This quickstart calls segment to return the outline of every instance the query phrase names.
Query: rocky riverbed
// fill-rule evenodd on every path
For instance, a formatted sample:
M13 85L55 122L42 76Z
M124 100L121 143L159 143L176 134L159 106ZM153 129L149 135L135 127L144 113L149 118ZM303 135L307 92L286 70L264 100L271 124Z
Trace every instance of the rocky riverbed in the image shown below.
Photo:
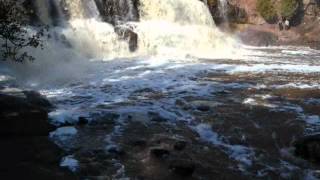
M277 47L261 48L245 47L245 53L232 59L209 59L189 58L185 59L149 58L121 59L105 62L96 61L86 65L85 75L63 84L47 86L39 84L35 89L48 98L55 107L49 114L50 122L58 128L49 133L49 138L64 151L64 155L51 164L59 165L78 177L85 179L210 179L214 178L221 179L263 179L267 178L278 179L319 179L319 151L320 101L319 81L320 65L317 59L320 57L319 51L300 47Z

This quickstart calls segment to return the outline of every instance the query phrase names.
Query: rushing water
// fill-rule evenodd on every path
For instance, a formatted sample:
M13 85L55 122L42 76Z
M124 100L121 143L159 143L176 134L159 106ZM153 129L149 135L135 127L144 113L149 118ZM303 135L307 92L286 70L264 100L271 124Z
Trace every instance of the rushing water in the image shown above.
M228 1L226 0L219 0L219 9L222 17L225 22L228 23Z
M267 177L274 173L278 177L289 179L295 175L301 178L311 176L315 171L296 164L290 158L290 146L284 142L291 142L299 132L295 130L288 132L286 117L292 113L294 117L291 127L305 121L307 128L305 133L318 132L320 125L319 113L304 111L303 107L311 101L319 103L317 96L297 100L277 100L278 95L271 93L283 90L292 89L296 91L307 92L319 91L320 87L319 77L320 73L320 52L305 48L276 47L263 49L247 47L248 54L242 58L214 60L194 58L184 59L160 57L153 57L122 59L118 59L106 62L91 62L81 74L86 75L75 78L61 86L50 86L41 90L58 108L50 114L53 124L60 125L68 122L72 124L78 121L80 117L84 117L91 122L99 122L101 117L112 120L113 114L119 115L112 129L107 129L97 134L94 130L96 125L89 126L91 130L81 127L77 127L79 133L68 135L69 131L73 132L74 128L67 129L66 133L55 132L52 136L58 144L68 150L80 148L87 149L121 147L125 146L120 139L130 139L130 127L142 132L146 132L162 123L169 129L160 130L163 135L168 135L168 131L175 131L181 124L200 135L202 143L201 147L208 142L213 150L217 148L228 156L231 168L239 169L239 173L255 177ZM279 114L279 122L269 122L265 115L256 110L261 108L271 112L270 116L275 113ZM190 136L184 134L186 130L169 135L186 138ZM260 139L264 141L272 141L268 146L253 143ZM84 161L80 155L72 151L80 162ZM212 109L208 111L197 110L202 106ZM130 154L128 158L135 157L135 152L125 150ZM238 135L237 130L226 131L230 128L239 129L242 134ZM244 138L239 142L231 142L239 137ZM134 127L134 124L143 123L143 127ZM153 120L154 116L160 117L160 122ZM119 160L118 163L125 163L124 167L131 165ZM220 114L230 107L231 111ZM197 159L206 163L207 159ZM213 160L209 160L214 164L219 163ZM273 150L281 154L272 154ZM251 109L252 113L243 109ZM196 144L192 148L199 148ZM279 136L279 141L275 136ZM246 121L239 124L242 120Z
M237 52L237 43L233 38L222 33L215 25L209 11L204 3L196 0L189 1L181 0L167 0L157 1L141 0L139 9L140 22L124 22L118 27L127 28L137 34L138 38L138 49L136 53L131 53L126 44L125 40L120 40L112 25L102 21L102 19L94 1L89 1L73 0L71 1L66 1L63 7L60 7L60 11L67 10L69 15L68 26L63 28L57 28L58 34L64 36L69 41L78 54L84 51L84 55L90 54L93 58L106 59L117 57L160 55L178 56L183 57L189 56L204 57L224 57ZM38 2L40 8L38 15L48 24L50 24L50 18L47 12L50 6L42 1ZM129 19L133 14L133 2L128 0L126 1L119 1L118 5L111 1L117 7L129 7L127 15L123 15ZM62 18L61 21L67 20ZM50 42L53 43L61 43L59 42Z
M290 179L294 177L305 178L313 178L315 171L313 166L305 167L292 158L289 144L299 131L291 132L288 127L307 127L304 133L316 132L320 125L319 113L303 110L309 103L316 104L320 102L317 96L293 100L286 94L279 100L283 89L288 90L314 92L320 89L319 75L320 71L320 52L305 47L276 47L260 48L241 45L235 38L225 34L216 27L206 6L198 0L141 0L139 10L140 18L138 22L120 22L117 26L129 29L138 35L138 49L134 52L130 52L128 42L120 38L115 31L115 26L103 21L95 1L70 0L63 6L55 4L61 13L68 11L71 18L60 18L67 24L62 27L52 28L52 39L47 42L45 50L31 52L38 60L32 64L12 66L17 81L30 88L38 90L49 98L56 108L50 115L52 123L58 126L69 124L73 127L63 127L51 133L50 137L70 154L60 163L84 177L94 176L86 173L86 166L80 166L93 159L102 164L96 176L117 179L132 177L127 171L143 166L146 170L157 169L149 172L139 169L146 179L150 178L150 172L164 176L147 156L145 149L137 152L125 142L134 136L146 138L149 146L158 135L169 135L177 139L182 138L193 145L185 152L199 163L199 172L194 175L201 179L210 178L210 171L209 175L198 173L204 171L202 163L210 168L223 167L222 173L229 177L264 178L271 176ZM116 157L103 159L94 153L93 158L86 155L100 150L104 153L112 152L119 147L125 148L128 160ZM50 15L46 13L49 6L37 0L41 21L51 23ZM79 118L89 120L89 126L75 125ZM133 1L121 0L119 4L133 7ZM276 114L275 118L266 119L265 112L270 116ZM201 154L209 154L204 159ZM7 78L0 76L2 81ZM128 17L132 15L129 10Z

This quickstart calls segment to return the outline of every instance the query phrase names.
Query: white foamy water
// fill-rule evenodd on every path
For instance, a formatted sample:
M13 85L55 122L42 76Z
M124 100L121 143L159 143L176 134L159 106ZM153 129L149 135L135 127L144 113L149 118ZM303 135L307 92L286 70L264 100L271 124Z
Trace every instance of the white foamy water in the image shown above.
M232 57L236 54L240 54L239 45L236 40L220 31L216 26L206 5L198 0L184 1L186 0L156 0L158 1L142 0L140 3L140 22L124 22L118 27L123 27L132 31L138 35L138 51L132 54L129 50L127 40L122 40L115 31L115 27L101 20L100 16L93 0L88 1L73 0L65 2L65 7L69 14L69 19L65 26L54 30L53 34L57 34L57 38L48 42L56 44L56 41L64 41L71 45L72 49L80 55L88 58L104 60L122 57L143 56L159 56L178 57L182 58L187 57L200 57L213 58ZM44 18L43 22L49 22L46 24L51 24L50 17L47 13L49 8L47 3L36 1L39 6L39 16ZM59 43L60 48L55 51L65 51L68 49ZM132 1L123 1L122 4L126 4L132 8ZM79 59L76 55L73 59ZM61 21L66 21L66 19L61 19ZM47 45L51 47L56 45ZM35 56L39 59L42 57Z
M239 162L238 168L243 172L246 168L251 166L255 155L253 149L240 145L232 145L224 143L221 139L217 133L213 132L212 128L209 125L205 124L200 124L195 127L194 126L195 131L199 134L202 140L209 142L216 146L219 146L224 149L228 153L231 158Z
M60 163L60 166L63 167L68 168L70 171L75 172L79 169L79 164L78 160L75 159L74 156L70 155L65 157L64 157Z

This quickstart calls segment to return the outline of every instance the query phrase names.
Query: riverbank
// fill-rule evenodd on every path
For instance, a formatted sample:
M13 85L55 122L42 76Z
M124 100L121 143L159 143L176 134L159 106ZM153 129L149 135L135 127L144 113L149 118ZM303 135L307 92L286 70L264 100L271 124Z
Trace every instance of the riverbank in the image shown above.
M280 30L278 23L281 16L279 11L281 1L279 0L274 1L274 8L278 12L277 16L273 22L269 22L263 18L258 8L258 0L242 0L236 1L232 0L228 0L226 8L227 13L225 22L221 22L219 21L221 14L214 12L219 11L218 5L214 4L210 6L212 16L215 21L222 29L238 36L241 41L246 44L256 46L306 46L315 49L320 49L320 5L318 1L311 0L299 1L300 4L293 17L289 20L290 28L287 30ZM229 29L226 29L224 24L228 24Z
M292 27L288 30L279 30L278 25L274 24L268 24L266 23L257 25L251 24L233 24L234 32L240 39L244 44L255 46L304 46L320 50L320 35L319 37L320 29L320 19L306 19L304 23L296 27Z

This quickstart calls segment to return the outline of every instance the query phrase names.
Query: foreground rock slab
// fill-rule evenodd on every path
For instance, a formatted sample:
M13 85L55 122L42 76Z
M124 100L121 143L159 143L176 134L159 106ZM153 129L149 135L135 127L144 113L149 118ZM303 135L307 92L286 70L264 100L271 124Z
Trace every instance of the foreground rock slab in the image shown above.
M65 169L61 169L59 166L61 159L64 155L64 153L59 147L49 140L48 135L53 130L53 126L48 123L48 112L52 107L48 101L37 92L16 90L7 90L5 91L0 91L0 142L1 146L0 151L0 157L1 161L0 168L0 179L16 180L23 179L63 180L70 180L77 179L76 176Z

